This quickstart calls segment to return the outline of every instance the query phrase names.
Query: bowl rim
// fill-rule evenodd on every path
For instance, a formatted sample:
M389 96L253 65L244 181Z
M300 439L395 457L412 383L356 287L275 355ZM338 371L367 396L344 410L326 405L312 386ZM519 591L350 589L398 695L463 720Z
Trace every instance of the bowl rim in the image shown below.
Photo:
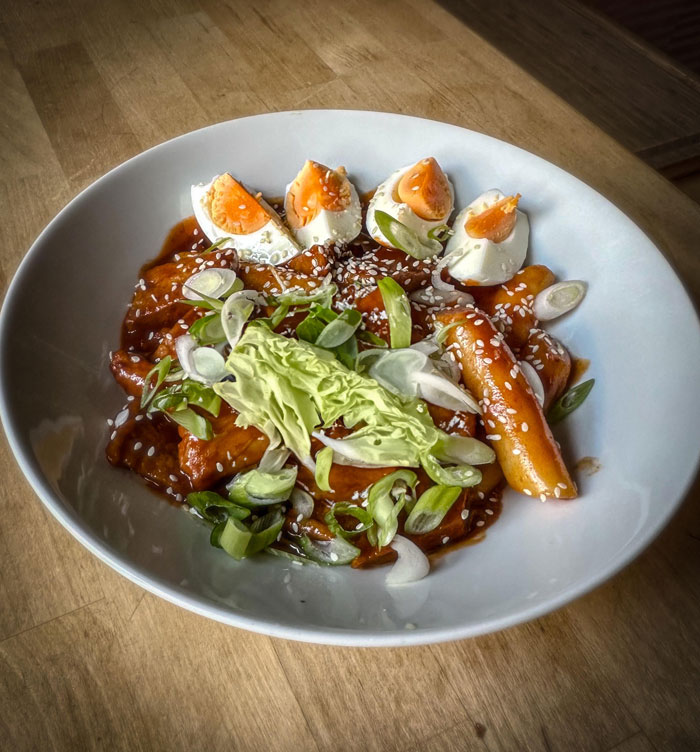
M527 622L557 610L588 593L614 576L641 554L656 538L679 509L695 479L700 461L700 449L679 494L665 508L658 518L632 546L626 547L614 558L584 580L564 592L530 608L521 608L508 615L483 619L478 623L464 626L376 632L313 626L289 626L277 621L249 617L178 588L147 572L145 568L130 564L90 531L76 512L62 503L36 464L22 446L4 376L7 366L5 353L11 334L11 315L30 265L46 237L98 187L135 161L154 151L207 130L212 132L233 122L265 118L287 118L300 115L309 116L320 113L341 117L347 114L399 118L449 127L510 147L543 161L602 197L642 234L671 271L685 294L684 302L691 312L697 334L700 338L700 320L685 283L669 260L643 230L609 199L576 176L537 154L504 140L451 123L392 112L356 109L304 109L255 114L218 122L184 133L148 148L114 167L80 191L57 213L35 239L19 264L7 288L0 312L0 418L10 447L21 470L44 505L58 522L87 549L113 569L147 591L188 610L219 622L268 636L310 643L354 647L399 647L439 643L483 635Z

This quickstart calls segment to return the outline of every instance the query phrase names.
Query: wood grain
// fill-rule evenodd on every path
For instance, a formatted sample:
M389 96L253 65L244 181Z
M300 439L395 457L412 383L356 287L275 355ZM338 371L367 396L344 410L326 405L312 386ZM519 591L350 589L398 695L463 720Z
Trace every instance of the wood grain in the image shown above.
M469 25L552 89L563 96L583 113L657 169L666 167L700 156L700 80L641 40L577 0L540 0L536 3L522 3L515 0L496 0L490 3L488 13L483 13L483 5L476 0L443 0L443 4L465 20Z
M670 752L700 748L700 483L696 483L672 524L640 559L603 587L556 613L502 633L449 645L378 651L300 645L245 633L210 622L158 599L117 575L80 546L50 517L28 487L3 439L0 443L0 512L0 737L3 748L19 750L233 750L522 751ZM305 107L340 107L393 110L448 121L504 138L557 163L604 193L647 231L678 270L696 300L700 300L700 207L435 2L356 0L341 5L309 0L302 7L277 0L215 2L211 0L120 0L97 4L81 0L41 0L32 4L6 3L0 16L0 283L2 292L36 234L76 191L127 157L162 140L215 121L260 111Z

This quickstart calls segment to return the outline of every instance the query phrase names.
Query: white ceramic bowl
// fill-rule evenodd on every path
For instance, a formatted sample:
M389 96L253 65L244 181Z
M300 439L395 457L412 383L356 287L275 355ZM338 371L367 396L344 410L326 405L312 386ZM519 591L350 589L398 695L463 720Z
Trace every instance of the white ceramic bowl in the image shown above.
M700 335L697 318L683 288L662 255L630 220L594 190L550 163L504 142L450 125L397 115L349 111L301 111L258 116L222 123L169 141L116 168L80 194L43 231L25 258L8 292L0 323L0 404L5 430L22 469L47 507L74 536L112 567L154 593L203 615L243 628L291 639L346 645L402 645L456 639L500 629L549 612L601 583L637 555L665 525L693 476L700 444L700 405L697 386L700 369ZM600 472L579 478L581 497L576 502L542 503L507 492L502 516L480 544L459 549L439 558L428 578L413 585L390 589L383 584L387 569L303 568L266 555L238 563L209 546L207 528L147 490L136 475L111 468L104 459L107 420L124 401L108 370L108 351L118 345L120 324L141 264L156 254L170 226L190 213L189 187L227 169L267 194L280 194L307 157L332 165L344 164L360 189L370 189L397 167L433 154L453 179L459 207L492 186L521 194L532 225L530 261L547 263L560 277L586 279L591 287L583 306L550 328L578 355L589 358L596 386L585 405L568 419L558 433L570 462L587 455L599 458Z

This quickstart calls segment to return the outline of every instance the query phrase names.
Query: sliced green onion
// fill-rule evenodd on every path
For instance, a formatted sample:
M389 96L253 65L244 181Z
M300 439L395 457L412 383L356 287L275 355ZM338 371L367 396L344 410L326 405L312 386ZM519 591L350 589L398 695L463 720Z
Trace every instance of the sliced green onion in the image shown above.
M441 243L447 240L454 232L448 225L443 224L429 230L427 234L428 238L436 241Z
M465 325L465 320L459 320L446 325L442 325L436 322L437 330L435 334L435 340L438 344L442 345L445 341L449 332L454 328Z
M314 344L326 325L318 318L314 314L310 314L300 322L296 329L297 337L301 340Z
M230 501L249 508L280 503L289 499L296 481L297 467L286 467L274 473L263 472L256 469L237 475L227 486Z
M225 243L229 241L233 241L233 238L229 237L221 237L216 242L212 243L209 247L199 253L205 254L213 251L221 247Z
M216 524L224 522L230 517L240 520L246 519L251 514L250 510L242 507L234 503L214 492L210 491L203 491L201 492L193 492L187 495L187 503L198 511L208 521Z
M315 482L319 489L327 492L331 490L329 480L329 476L333 461L333 450L329 447L325 447L317 453L315 460L316 464L315 475Z
M432 247L422 242L416 233L404 224L384 211L375 210L375 221L380 230L392 246L419 260L435 256L442 249L438 247Z
M216 298L211 297L205 294L194 291L200 297L197 299L192 299L184 298L177 301L181 303L210 310L220 311L223 306L223 302ZM183 295L187 286L187 285L183 283Z
M474 438L457 435L444 434L440 441L433 448L433 454L439 460L461 464L474 465L489 464L495 461L496 456L494 450L486 444Z
M207 268L190 276L182 285L184 297L190 300L211 299L219 299L229 293L237 278L235 271L227 268Z
M185 379L182 383L181 388L182 394L187 398L188 404L198 406L211 414L215 417L218 417L221 404L221 399L210 387L190 379Z
M172 359L170 355L166 355L162 360L153 367L145 377L140 405L142 410L154 396L157 391L162 384L169 372L172 364ZM156 376L155 383L151 384L152 376Z
M213 436L213 431L211 425L208 420L199 415L189 408L172 411L165 411L165 414L175 422L182 426L197 438L204 440L210 440Z
M217 350L210 347L197 347L191 350L191 364L194 370L193 375L200 377L202 381L211 384L220 381L228 374L225 364L225 359Z
M254 310L255 304L251 298L250 291L239 291L229 296L224 303L221 313L221 325L226 339L231 347L235 347L242 334L244 327Z
M270 546L265 549L265 552L280 558L284 558L300 564L307 565L318 566L318 563L304 556L301 556L285 550Z
M481 480L482 476L480 471L468 464L442 466L432 454L426 454L421 457L421 462L424 469L430 478L440 485L449 486L470 487L478 484Z
M357 333L357 338L362 341L366 342L376 347L381 348L388 348L388 343L382 338L376 335L368 330L362 330Z
M289 450L284 447L271 448L268 446L258 465L258 470L267 473L274 473L279 472L283 468L291 453Z
M558 317L578 306L585 296L587 288L586 283L578 280L569 280L556 283L537 294L532 304L532 309L537 319L541 321L548 321Z
M462 492L460 487L436 485L429 488L421 495L408 516L404 525L404 530L410 534L422 534L432 531L441 523L445 516Z
M273 332L281 323L285 319L289 313L290 305L285 303L276 308L272 316L258 319L258 321L267 325Z
M149 412L162 411L181 411L188 407L188 399L182 392L181 384L177 384L160 391L153 399L148 409Z
M417 476L413 471L401 469L393 472L373 484L369 490L367 510L376 523L376 545L380 547L387 546L392 540L398 529L398 515L404 507L408 488L413 489L417 482Z
M219 534L217 543L228 555L237 560L245 558L248 545L253 535L244 523L235 519L228 519ZM214 542L212 537L209 542Z
M315 343L318 346L327 349L331 349L341 345L352 337L362 322L362 317L359 311L351 308L348 308L327 325L319 335Z
M408 348L411 343L411 330L412 326L410 302L405 292L397 282L388 276L377 282L381 294L389 323L391 348L395 349L400 348Z
M357 363L358 349L356 337L352 336L346 341L332 350L337 358L344 366L350 370L355 370Z
M170 371L163 381L166 383L176 382L182 380L185 376L184 370L177 365L173 367L172 366Z
M302 519L312 517L314 510L314 501L312 496L307 492L302 489L295 487L292 492L290 498L293 510L297 515L302 514Z
M305 555L313 561L319 564L334 566L350 564L360 553L360 549L354 546L341 537L336 537L329 541L319 541L310 539L308 536L303 536L300 540L300 546Z
M282 528L284 521L284 516L279 510L275 511L258 519L249 526L234 518L228 518L218 538L218 545L234 559L241 560L262 550L274 543Z
M356 535L369 529L373 525L373 520L372 516L368 510L356 505L351 504L347 502L340 502L334 504L325 515L325 521L328 527L334 535L341 536ZM337 519L337 515L344 516L351 516L358 520L358 524L353 530L345 530Z
M583 403L594 386L595 379L590 379L570 389L563 395L552 405L547 414L547 420L552 425L558 423L579 407Z
M223 330L220 315L216 312L212 312L198 319L190 326L188 331L191 336L202 346L219 344L226 341L226 336Z
M273 304L290 306L303 305L315 302L319 302L324 303L328 308L331 305L333 296L337 293L337 288L335 284L331 283L309 291L299 290L295 290L283 293L273 298Z

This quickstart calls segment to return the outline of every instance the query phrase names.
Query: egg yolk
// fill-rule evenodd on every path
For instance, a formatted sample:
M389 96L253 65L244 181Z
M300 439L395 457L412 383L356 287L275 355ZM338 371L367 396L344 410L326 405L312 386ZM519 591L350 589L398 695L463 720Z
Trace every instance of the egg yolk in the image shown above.
M316 217L321 210L336 212L345 210L351 202L351 195L349 182L346 177L345 168L341 167L334 170L308 159L288 190L285 201L288 222L293 228L297 229L306 225Z
M210 205L210 216L216 226L233 235L245 235L250 234L262 228L270 221L270 215L254 196L249 193L244 187L229 174L225 173L217 178L214 182L208 193Z
M407 204L416 215L422 219L430 221L446 219L452 208L452 198L447 178L436 160L431 157L422 160L404 173L397 186L396 197L400 202Z
M465 229L468 235L474 238L487 239L495 243L501 243L508 237L513 230L517 219L516 208L521 195L505 197L478 214L469 216L465 223Z

